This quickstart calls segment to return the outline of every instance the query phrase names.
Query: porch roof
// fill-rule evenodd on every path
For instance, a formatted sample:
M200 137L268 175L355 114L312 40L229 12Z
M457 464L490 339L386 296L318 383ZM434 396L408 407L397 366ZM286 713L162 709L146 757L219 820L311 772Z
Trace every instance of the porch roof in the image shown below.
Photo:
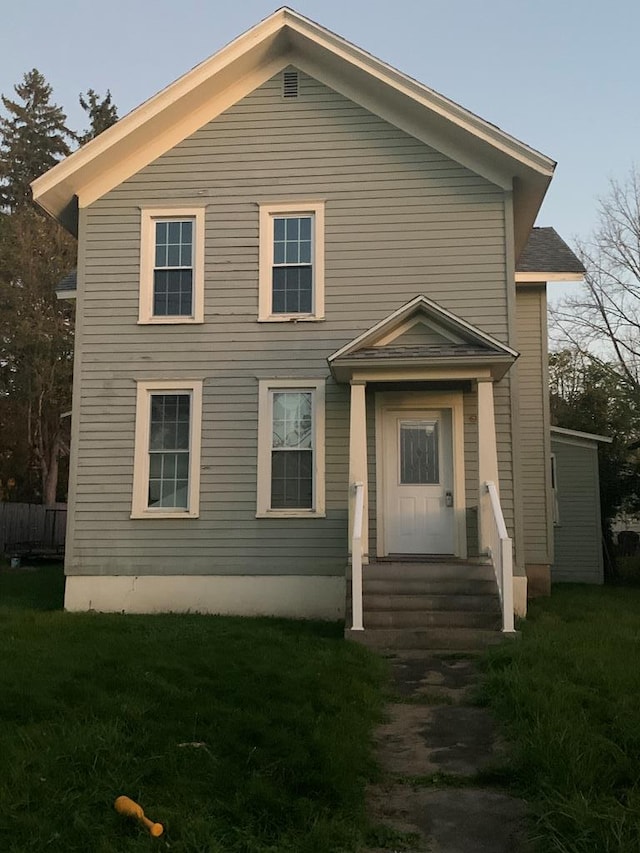
M421 294L348 343L327 359L334 378L340 383L365 378L369 381L444 379L503 378L519 353ZM427 339L422 343L411 338L402 343L404 335L421 323L427 330Z

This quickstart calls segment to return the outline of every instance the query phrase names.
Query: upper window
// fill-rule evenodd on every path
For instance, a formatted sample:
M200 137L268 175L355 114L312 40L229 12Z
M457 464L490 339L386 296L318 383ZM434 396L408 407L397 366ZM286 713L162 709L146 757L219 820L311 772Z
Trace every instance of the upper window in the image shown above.
M198 516L202 382L154 382L139 382L138 388L132 517L194 517Z
M204 209L176 209L166 209L142 210L140 311L139 322L144 323L183 323L203 321L204 283Z
M259 402L258 494L258 516L285 515L324 515L324 381L287 380L271 382L263 379L260 383Z
M324 202L319 202L288 204L266 204L260 206L260 284L259 319L272 321L298 319L303 320L324 319Z

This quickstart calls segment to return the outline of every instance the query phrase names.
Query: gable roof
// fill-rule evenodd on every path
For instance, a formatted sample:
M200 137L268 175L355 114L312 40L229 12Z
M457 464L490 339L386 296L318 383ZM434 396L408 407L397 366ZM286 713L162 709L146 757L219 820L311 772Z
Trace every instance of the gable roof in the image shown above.
M77 234L77 212L160 156L287 66L292 65L503 188L513 190L516 254L522 250L555 168L555 162L448 99L289 8L281 8L124 117L120 121L32 183L34 199L72 232Z
M490 369L494 379L499 379L505 374L520 353L435 303L424 295L419 295L329 356L327 360L333 374L339 382L348 379L353 368L372 367L376 368L397 367L484 367ZM439 333L441 339L419 344L402 345L402 333L414 319L424 319L428 326Z
M531 232L527 243L516 264L516 278L520 281L532 280L541 281L547 281L557 277L565 280L582 279L585 272L584 266L580 260L552 227L534 227Z

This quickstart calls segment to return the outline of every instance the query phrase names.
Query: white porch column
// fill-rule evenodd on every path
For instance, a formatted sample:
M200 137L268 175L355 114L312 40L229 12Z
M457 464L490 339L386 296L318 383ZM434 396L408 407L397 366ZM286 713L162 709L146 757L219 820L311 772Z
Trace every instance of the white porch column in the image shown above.
M367 449L366 412L365 394L366 382L351 380L349 451L349 553L351 549L351 540L353 533L353 520L354 502L351 488L354 482L362 482L364 486L364 505L362 539L363 561L368 563L368 494Z
M479 488L478 503L479 525L479 549L481 554L485 553L490 541L490 534L489 527L491 520L485 517L482 511L484 482L493 480L499 493L499 484L494 404L493 379L478 379L477 384L478 430L478 462Z

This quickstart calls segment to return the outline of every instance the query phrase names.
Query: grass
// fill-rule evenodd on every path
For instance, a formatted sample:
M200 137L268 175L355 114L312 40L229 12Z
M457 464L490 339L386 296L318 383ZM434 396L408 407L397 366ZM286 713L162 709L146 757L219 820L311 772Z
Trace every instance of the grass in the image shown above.
M558 586L550 599L533 603L528 620L521 625L522 641L502 644L485 657L484 697L507 729L513 756L500 781L530 799L536 820L535 832L540 850L567 853L620 853L640 849L640 668L637 661L640 644L640 589Z
M204 853L325 853L357 850L367 835L363 787L374 772L370 747L372 726L380 716L385 665L363 648L341 640L341 626L334 624L181 615L133 616L64 613L50 609L60 604L60 570L44 567L36 572L0 572L0 723L0 848L4 851L94 851L100 853L158 849ZM149 817L165 824L165 836L155 841L113 811L113 800L122 793L140 801Z

